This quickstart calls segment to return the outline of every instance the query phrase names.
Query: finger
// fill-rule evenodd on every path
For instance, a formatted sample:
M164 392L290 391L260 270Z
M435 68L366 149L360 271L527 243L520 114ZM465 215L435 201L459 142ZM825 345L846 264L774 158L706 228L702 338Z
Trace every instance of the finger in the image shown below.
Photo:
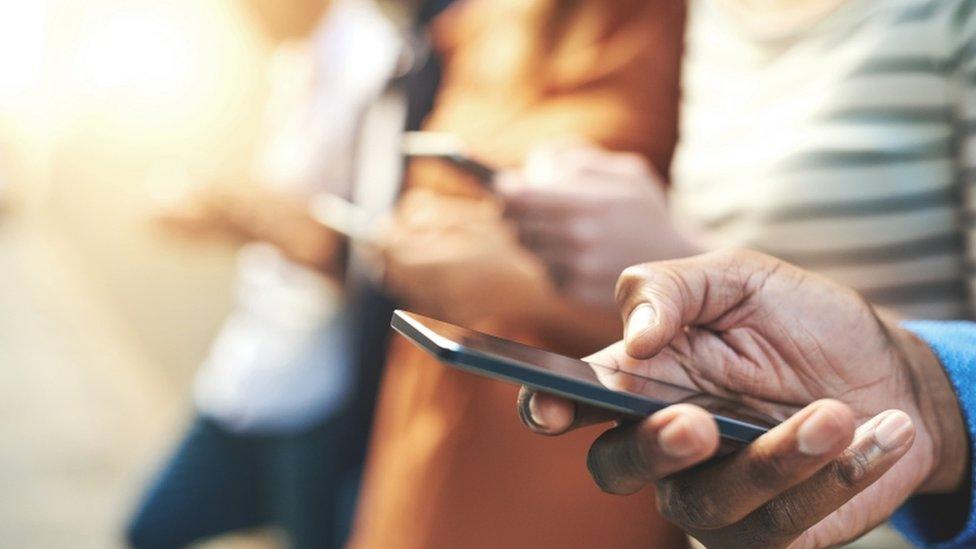
M847 406L835 400L822 400L811 404L740 451L701 469L672 476L658 484L658 504L665 518L688 531L696 532L716 530L736 523L784 491L809 478L843 451L849 444L855 431L853 414Z
M666 346L687 325L707 325L725 315L749 298L774 271L789 267L784 263L756 252L736 251L732 252L724 251L679 260L649 263L629 268L619 278L615 295L625 323L625 340L628 352L636 358L649 358Z
M786 545L802 535L870 486L895 465L908 451L914 442L915 428L910 417L900 410L889 410L879 414L858 429L851 445L840 455L807 480L768 502L731 528L715 534L725 540L749 540L750 545L768 547ZM815 545L833 544L851 539L864 532L846 532L843 539L825 539L821 536ZM704 541L713 536L704 535ZM721 545L716 539L714 545ZM814 536L814 532L805 535Z
M520 418L525 425L536 433L551 436L560 435L579 428L596 424L609 422L619 419L620 414L560 397L537 391L523 386L519 393L518 406Z
M641 422L622 425L606 432L596 440L589 451L587 463L591 474L598 486L605 492L624 495L634 493L647 484L697 464L714 455L719 445L719 433L714 419L704 410L696 406L687 404L676 404L658 412Z

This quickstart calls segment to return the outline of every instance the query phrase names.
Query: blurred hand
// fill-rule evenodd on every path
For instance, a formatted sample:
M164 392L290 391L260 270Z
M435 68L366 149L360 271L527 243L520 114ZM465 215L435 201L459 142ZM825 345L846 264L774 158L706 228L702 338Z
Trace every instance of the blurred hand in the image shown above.
M469 326L487 317L521 318L546 306L547 286L544 274L534 260L519 247L509 227L502 221L497 205L486 200L447 196L433 191L419 189L408 192L403 198L384 245L385 283L388 289L414 311L448 321Z
M614 153L578 144L564 144L541 148L528 158L524 171L503 173L498 179L497 187L506 205L506 216L515 223L521 243L541 259L555 284L566 296L591 306L613 309L613 284L626 266L645 261L690 255L704 251L673 226L667 210L662 180L642 158L634 154Z
M211 236L227 238L238 241L263 241L274 245L290 259L331 275L339 273L345 242L341 236L318 223L309 215L306 201L253 184L210 184L194 188L172 203L163 205L156 215L156 220L171 231L192 237Z
M940 364L925 344L896 324L881 320L860 296L848 289L767 256L749 252L719 252L686 259L641 265L627 270L618 284L618 298L626 323L625 340L589 358L592 363L613 366L747 404L784 422L740 451L713 459L720 440L715 422L705 410L689 404L671 406L638 423L617 426L603 434L592 446L587 463L597 483L609 493L631 493L648 483L655 483L662 514L708 546L823 547L854 539L886 519L906 498L917 492L950 492L962 484L967 466L967 440L957 400ZM607 419L607 414L551 396L524 392L519 410L530 427L544 434L558 434L577 426Z

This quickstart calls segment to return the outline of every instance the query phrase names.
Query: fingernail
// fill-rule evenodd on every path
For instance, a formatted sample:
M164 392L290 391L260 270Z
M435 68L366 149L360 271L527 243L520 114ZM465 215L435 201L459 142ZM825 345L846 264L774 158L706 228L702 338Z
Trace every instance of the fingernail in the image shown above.
M548 430L549 427L543 417L538 408L537 402L534 395L528 399L528 403L529 417L533 424L541 429Z
M535 430L542 431L549 430L544 420L541 419L542 416L539 412L535 403L535 392L527 394L529 395L520 399L518 409L522 420Z
M658 435L658 444L662 450L670 456L679 458L689 456L695 453L700 449L701 443L692 425L684 417L676 417L662 428Z
M911 419L905 412L895 410L891 412L879 423L874 432L874 436L878 444L887 451L891 451L899 448L908 443L912 436L913 432L913 425Z
M831 410L824 408L818 408L802 423L797 432L797 447L800 452L809 456L817 456L825 454L834 448L844 433L842 426L836 416Z
M628 318L625 331L625 340L631 341L643 332L657 324L658 318L654 310L651 305L646 303L637 306L631 313Z

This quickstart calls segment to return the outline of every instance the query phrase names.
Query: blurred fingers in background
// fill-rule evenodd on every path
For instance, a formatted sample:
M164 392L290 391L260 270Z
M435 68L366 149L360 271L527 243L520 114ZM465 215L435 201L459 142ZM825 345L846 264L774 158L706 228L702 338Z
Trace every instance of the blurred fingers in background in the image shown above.
M552 281L566 297L595 308L610 309L614 307L613 288L617 278L626 267L637 262L690 255L702 250L698 244L674 225L668 213L665 192L666 181L638 154L612 152L578 141L563 141L538 147L529 157L522 169L503 172L498 178L497 187L505 208L505 215L516 228L520 243L545 265Z

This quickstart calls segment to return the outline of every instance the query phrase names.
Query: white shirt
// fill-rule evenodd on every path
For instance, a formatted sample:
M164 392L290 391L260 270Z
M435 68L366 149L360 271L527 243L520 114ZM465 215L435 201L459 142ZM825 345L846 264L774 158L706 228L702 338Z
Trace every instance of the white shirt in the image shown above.
M196 380L195 399L199 412L236 432L287 432L309 427L343 404L349 393L352 375L342 296L328 281L309 269L289 262L272 245L251 243L240 251L234 309L219 333ZM401 45L399 33L370 0L342 0L334 2L305 49L287 48L277 56L271 75L273 88L268 107L270 136L255 167L256 177L282 191L306 196L323 191L350 197L358 120L366 108L381 92L395 68Z

